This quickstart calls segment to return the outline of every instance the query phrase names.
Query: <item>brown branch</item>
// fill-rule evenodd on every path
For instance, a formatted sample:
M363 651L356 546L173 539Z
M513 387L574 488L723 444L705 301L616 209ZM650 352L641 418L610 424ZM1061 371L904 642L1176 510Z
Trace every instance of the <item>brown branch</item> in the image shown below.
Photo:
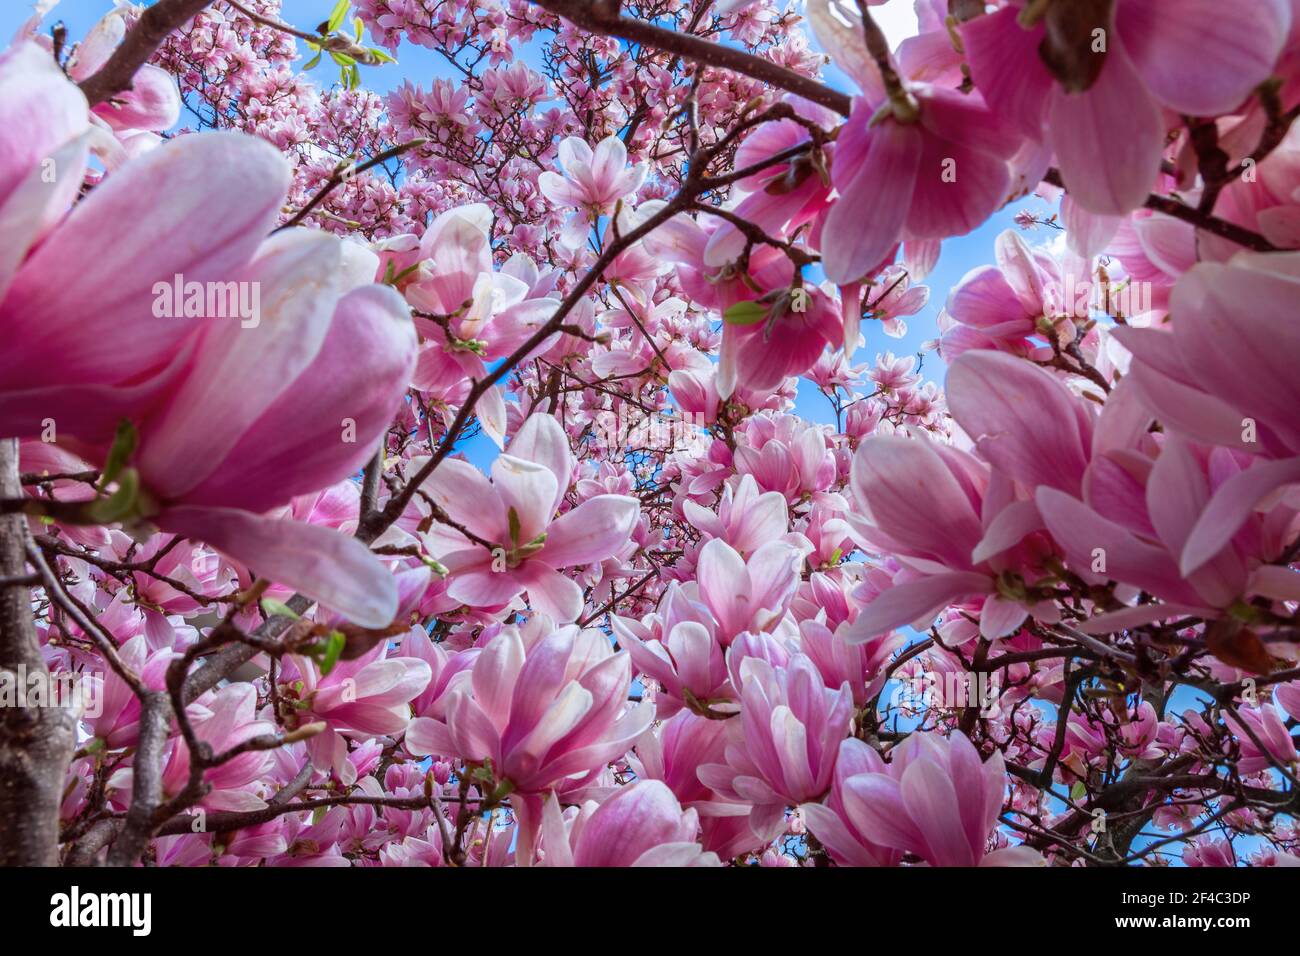
M532 0L535 4L583 29L655 48L699 64L733 71L795 94L846 116L851 112L851 98L817 81L758 56L712 42L689 33L678 32L619 14L617 2L582 0Z
M134 76L172 32L188 22L210 5L213 0L160 0L147 8L113 53L100 69L78 84L92 107L131 87Z
M1149 194L1143 207L1160 212L1254 251L1271 252L1279 250L1262 235L1220 218L1207 214L1172 197ZM1052 168L1044 175L1043 182L1067 189L1057 170Z
M162 777L164 752L169 733L172 709L166 694L157 690L142 697L138 740L132 765L133 783L131 802L123 826L109 852L109 866L132 866L153 837L153 816L163 797Z

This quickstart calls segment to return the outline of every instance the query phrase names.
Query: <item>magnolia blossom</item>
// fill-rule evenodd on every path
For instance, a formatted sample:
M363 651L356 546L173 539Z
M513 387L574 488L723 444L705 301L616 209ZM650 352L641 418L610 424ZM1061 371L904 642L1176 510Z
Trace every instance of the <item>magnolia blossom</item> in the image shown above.
M313 765L320 770L332 770L346 786L356 781L356 769L348 760L347 738L360 739L376 736L400 736L411 720L410 702L426 688L431 678L430 665L416 657L388 657L386 645L378 644L372 651L353 660L340 662L325 676L309 658L296 658L292 685L283 691L291 703L291 726L305 726L320 722L325 727L307 739L307 746Z
M725 764L706 764L699 769L700 779L723 796L753 804L749 819L754 833L766 841L772 839L783 826L784 807L821 797L830 786L839 741L843 738L853 715L853 698L847 681L837 692L825 687L810 659L796 654L785 668L778 669L759 657L746 657L740 666L743 687L741 718L730 722Z
M1166 112L1206 117L1236 111L1255 87L1270 75L1290 26L1292 10L1286 0L1246 0L1233 18L1219 17L1220 8L1209 0L1118 0L1092 23L1086 16L1065 29L1078 31L1063 42L1087 45L1092 55L1081 66L1049 68L1038 52L1049 30L1042 12L1013 3L963 24L960 33L969 57L972 79L1005 120L1036 139L1046 136L1072 197L1095 214L1120 215L1141 205L1156 178L1165 141Z
M1294 307L1300 270L1300 27L1287 0L903 3L908 37L885 1L670 3L617 15L616 4L352 0L316 30L325 68L300 57L301 24L274 2L116 4L85 34L46 20L56 0L41 0L0 59L0 565L0 712L0 861L26 864L293 867L717 866L756 867L1166 864L1280 866L1296 863L1295 802L1300 521ZM444 65L416 86L410 43Z
M859 765L839 783L838 807L812 810L809 815L814 832L823 831L833 851L860 865L888 865L898 859L872 847L882 847L913 854L932 866L1033 865L1043 862L1037 852L1023 846L987 852L987 839L1001 812L1006 781L1002 756L996 752L981 764L980 755L965 737L957 733L946 739L933 734L914 734L893 750L887 766L861 749L849 747L848 758Z
M809 7L810 23L836 62L860 86L851 117L838 138L831 179L840 195L822 225L824 267L830 281L851 285L886 264L901 239L938 239L970 232L1006 200L1011 182L1009 162L1020 144L1015 131L986 106L979 92L963 94L939 85L915 82L888 93L877 66L866 53L861 16L849 7L829 0L813 0ZM890 189L879 189L880 182L890 182Z
M470 679L449 692L445 721L422 716L410 722L405 745L412 753L454 756L486 766L492 778L510 796L521 819L521 855L528 857L542 810L538 795L557 787L574 789L589 781L605 763L622 755L653 719L653 706L646 701L633 708L626 706L632 671L627 653L615 653L601 632L568 625L545 634L538 628L530 629L528 645L519 628L507 627L485 645L473 665Z
M644 163L627 168L627 151L622 141L616 136L611 135L592 148L581 138L569 137L560 142L558 150L563 176L549 170L542 172L538 178L538 187L546 197L557 204L575 207L581 212L572 215L562 234L570 246L580 245L592 223L613 211L615 203L632 193L640 186L646 175Z
M683 810L670 789L659 781L645 780L624 787L602 804L586 803L566 821L561 817L557 802L552 799L545 805L542 834L545 866L720 866L716 853L704 852L696 841L698 818L694 809Z
M452 573L448 594L470 605L502 605L526 590L535 607L562 623L577 620L584 602L580 587L558 569L599 561L612 555L629 537L638 512L637 500L621 495L599 495L555 518L571 481L574 459L563 431L551 416L535 413L517 432L507 452L494 459L491 482L475 467L454 459L443 462L426 485L427 492L454 524L437 524L429 536L431 549Z

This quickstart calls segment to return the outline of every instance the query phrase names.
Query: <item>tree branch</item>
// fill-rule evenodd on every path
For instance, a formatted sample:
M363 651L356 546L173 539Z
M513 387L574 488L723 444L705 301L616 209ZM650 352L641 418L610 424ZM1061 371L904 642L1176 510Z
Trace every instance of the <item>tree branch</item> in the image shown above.
M152 6L147 8L122 42L100 69L78 84L92 107L131 87L135 74L149 59L170 33L187 23L211 4L214 0L160 0Z
M851 98L819 82L758 56L686 33L679 32L619 14L617 0L532 0L535 4L581 28L656 48L696 63L733 71L795 94L846 116L851 112Z

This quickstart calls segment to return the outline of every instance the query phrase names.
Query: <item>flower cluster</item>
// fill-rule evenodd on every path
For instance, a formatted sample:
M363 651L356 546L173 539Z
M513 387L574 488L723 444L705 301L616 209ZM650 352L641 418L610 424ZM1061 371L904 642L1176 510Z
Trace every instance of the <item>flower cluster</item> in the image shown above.
M26 618L0 651L60 693L37 728L42 754L19 828L0 820L0 861L247 866L995 866L1300 864L1296 774L1300 768L1300 333L1290 315L1300 290L1299 24L1286 0L1239 0L1232 18L1201 0L963 4L916 0L918 34L891 48L867 1L614 4L536 0L342 0L314 32L283 22L277 0L215 0L123 76L114 52L138 26L139 10L119 4L79 42L44 34L39 13L0 58L0 217L7 238L0 265L0 586ZM1028 193L1053 206L1054 242L1007 230L937 303L937 335L915 356L888 349L932 309L927 277L952 244ZM359 82L417 47L437 53L449 72L375 93ZM336 84L303 51L341 67ZM832 63L851 93L821 82Z

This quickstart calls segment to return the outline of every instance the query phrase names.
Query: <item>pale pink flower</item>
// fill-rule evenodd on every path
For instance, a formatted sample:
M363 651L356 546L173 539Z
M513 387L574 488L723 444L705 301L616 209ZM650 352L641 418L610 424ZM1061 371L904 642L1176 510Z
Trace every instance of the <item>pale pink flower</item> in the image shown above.
M630 657L624 652L614 653L607 637L599 631L567 626L544 635L531 632L528 646L518 627L506 627L486 644L473 666L471 680L458 684L450 693L444 721L423 717L413 719L406 735L407 750L418 755L458 756L471 763L488 766L498 786L511 795L521 825L520 852L526 859L531 853L542 808L538 795L553 789L573 790L596 776L606 763L622 755L653 720L654 707L648 701L630 708L627 701L631 678Z
M1300 761L1300 757L1290 731L1275 707L1267 703L1257 707L1239 707L1236 712L1224 711L1224 720L1240 747L1242 756L1238 765L1242 773L1248 774L1271 768L1278 764L1292 768Z
M430 550L452 573L447 593L464 604L484 607L504 604L526 591L532 606L561 622L576 621L583 608L583 594L577 583L558 569L602 561L616 553L628 539L639 514L638 500L623 495L599 495L555 518L569 486L575 461L564 432L554 417L536 412L523 423L505 453L493 460L491 481L470 463L451 458L442 462L423 488L458 527L436 524L428 536Z
M986 854L989 838L1001 812L1006 785L1004 760L998 751L981 763L979 753L966 737L958 732L946 739L932 733L914 733L892 750L890 764L853 773L840 784L841 810L846 833L830 824L827 813L809 813L811 827L824 829L847 859L887 861L868 848L873 845L910 853L935 866L1042 865L1040 854L1026 847L1013 847ZM880 763L862 755L864 768ZM856 835L857 849L842 837Z
M699 824L695 809L683 810L670 789L657 780L640 780L619 789L603 803L588 802L570 813L567 820L561 814L558 801L554 796L547 799L543 813L542 842L545 866L612 867L647 866L721 866L717 854L705 851L696 840Z
M867 867L894 866L901 862L902 850L873 842L862 834L856 824L865 817L861 809L860 775L871 773L887 773L887 767L875 750L857 738L848 738L840 742L831 791L823 803L803 803L800 807L809 829L838 865Z
M795 654L785 668L778 668L759 657L747 657L740 663L742 709L740 717L729 721L725 764L706 764L699 768L700 779L724 797L754 804L748 821L755 834L766 841L775 838L784 828L784 811L789 806L821 798L830 787L839 743L849 731L854 709L852 693L846 682L837 692L826 687L810 658Z
M1300 481L1300 425L1294 412L1300 402L1300 388L1290 362L1300 351L1300 332L1292 319L1300 279L1295 272L1299 254L1239 255L1229 264L1200 263L1176 284L1171 299L1172 322L1169 329L1118 329L1114 335L1134 354L1128 378L1144 405L1158 418L1163 427L1196 440L1257 456L1260 460L1215 488L1177 555L1179 571L1189 575L1222 550L1259 504L1278 488Z
M722 798L700 780L697 771L701 765L725 762L726 721L705 718L686 711L679 711L675 716L648 730L637 740L634 753L627 755L628 763L640 780L656 780L665 783L684 807L698 811L700 819L700 842L705 850L716 852L721 859L732 859L753 850L761 842L748 825L749 803Z
M856 283L889 263L900 240L931 240L966 234L986 220L1007 198L1011 183L1010 161L1020 146L1020 137L986 106L979 91L964 93L929 83L910 83L892 100L887 97L877 68L867 55L860 14L849 7L820 0L809 6L810 24L834 61L858 83L862 94L854 98L852 113L837 139L831 177L839 194L820 229L823 263L827 278L841 286Z
M567 137L559 144L559 159L564 176L548 170L539 175L538 184L543 194L555 203L577 207L594 216L609 214L618 200L636 191L644 179L646 171L644 164L627 167L627 149L617 136L611 135L597 144L594 150L583 140L577 137Z
M354 660L338 662L328 675L322 676L313 659L302 657L293 658L298 672L295 681L282 688L282 693L302 703L293 710L295 723L300 726L320 721L327 727L307 740L307 748L315 767L323 771L332 770L346 786L357 780L356 767L348 759L347 739L364 740L371 737L400 735L411 720L411 701L424 691L431 679L431 669L424 660L408 657L388 657L388 645L383 642Z
M257 690L252 684L234 683L205 695L186 709L196 737L211 748L213 754L220 754L254 737L275 734L278 728L271 721L257 719ZM211 789L199 802L206 809L244 811L260 809L267 804L257 793L263 786L272 761L270 753L265 750L252 749L203 772L203 782ZM174 740L171 753L163 770L162 781L164 792L172 796L179 794L188 784L191 768L191 755L185 740L179 736Z
M1001 117L1031 138L1046 138L1073 200L1097 214L1122 215L1141 205L1156 180L1165 143L1166 111L1194 116L1215 116L1234 111L1272 72L1290 27L1292 12L1286 0L1246 0L1227 18L1215 0L1116 0L1109 21L1097 24L1107 43L1095 81L1074 80L1075 89L1066 88L1052 76L1039 53L1047 31L1041 18L1022 27L1023 6L1013 3L962 24L960 30L975 85ZM1096 42L1088 29L1082 42Z
M773 627L785 613L798 585L802 554L795 546L783 541L772 541L759 547L747 560L724 541L714 538L701 549L697 565L698 595L718 622L718 635L723 644L729 644L736 635L746 631L764 631Z

